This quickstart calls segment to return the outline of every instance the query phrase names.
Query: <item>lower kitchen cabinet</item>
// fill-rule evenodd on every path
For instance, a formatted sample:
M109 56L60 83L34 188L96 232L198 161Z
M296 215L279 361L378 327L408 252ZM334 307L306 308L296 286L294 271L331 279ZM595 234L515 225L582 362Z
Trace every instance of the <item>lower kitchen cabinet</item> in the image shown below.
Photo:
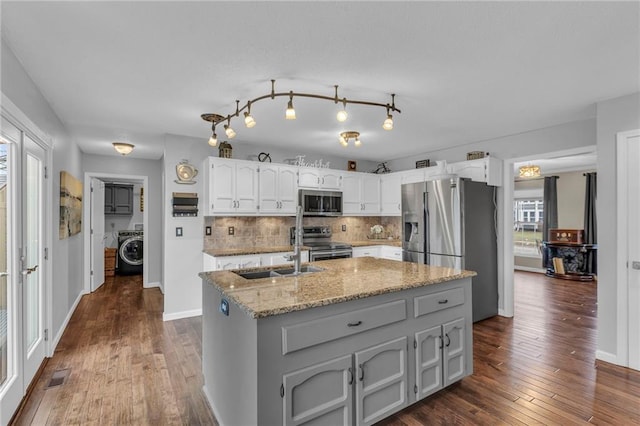
M417 399L421 399L459 380L465 376L466 355L465 334L465 318L460 318L453 321L424 330L415 334L414 348L416 349L416 389Z
M369 425L386 417L407 405L407 383L408 375L406 366L407 352L407 337L402 337L373 347L286 374L283 378L283 396L284 424L289 425L297 425L310 422L317 424L351 424L355 412L355 425Z
M284 418L282 422L286 425L314 424L341 425L350 424L352 420L353 404L353 393L352 389L354 380L351 355L347 355L304 368L284 375L282 389Z
M235 269L241 269L262 266L272 266L293 264L293 261L286 260L289 255L293 255L293 251L289 252L277 252L260 254L246 255L218 256L212 256L203 252L203 272L222 270ZM301 251L301 262L309 262L309 254L308 250Z

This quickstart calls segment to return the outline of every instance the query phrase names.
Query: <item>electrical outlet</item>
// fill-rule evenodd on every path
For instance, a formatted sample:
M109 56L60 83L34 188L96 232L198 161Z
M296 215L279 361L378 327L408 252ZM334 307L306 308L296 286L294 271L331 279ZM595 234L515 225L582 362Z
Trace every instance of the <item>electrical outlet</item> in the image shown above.
M176 237L182 237L183 235L183 228L181 227L176 227L175 230Z
M343 224L341 228L343 232L346 232L346 224Z
M229 226L228 229L228 235L233 235L235 234L235 230L233 226Z
M206 236L210 236L212 233L212 231L211 226L206 226L205 229L205 234Z

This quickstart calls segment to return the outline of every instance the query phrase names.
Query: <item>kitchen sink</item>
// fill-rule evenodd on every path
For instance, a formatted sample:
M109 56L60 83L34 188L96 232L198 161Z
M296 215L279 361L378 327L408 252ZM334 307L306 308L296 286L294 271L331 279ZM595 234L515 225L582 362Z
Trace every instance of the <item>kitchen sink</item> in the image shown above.
M246 279L257 279L273 277L282 277L295 276L294 268L287 268L285 269L266 270L260 271L234 272L238 275ZM323 271L325 269L306 265L300 268L300 275Z

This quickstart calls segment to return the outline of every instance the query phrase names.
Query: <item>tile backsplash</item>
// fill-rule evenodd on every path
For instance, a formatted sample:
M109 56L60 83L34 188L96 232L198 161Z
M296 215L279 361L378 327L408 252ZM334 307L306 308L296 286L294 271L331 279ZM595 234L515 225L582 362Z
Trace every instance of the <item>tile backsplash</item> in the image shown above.
M289 230L295 223L295 217L271 217L205 217L205 226L212 226L212 236L204 236L204 249L280 246L289 245ZM367 240L370 233L370 228L375 225L383 225L387 237L400 238L401 217L363 217L343 216L330 218L324 217L306 217L303 221L303 226L331 225L334 241L342 241L346 242ZM228 233L229 227L234 227L234 236ZM342 231L342 225L346 225L346 231Z

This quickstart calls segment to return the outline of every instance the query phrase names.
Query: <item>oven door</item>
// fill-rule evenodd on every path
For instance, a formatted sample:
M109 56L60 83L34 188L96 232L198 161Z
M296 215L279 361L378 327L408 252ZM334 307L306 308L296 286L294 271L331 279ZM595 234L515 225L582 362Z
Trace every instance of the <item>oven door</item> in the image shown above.
M338 250L311 250L309 255L311 262L315 261L335 259L344 258L352 258L352 249L340 249Z

